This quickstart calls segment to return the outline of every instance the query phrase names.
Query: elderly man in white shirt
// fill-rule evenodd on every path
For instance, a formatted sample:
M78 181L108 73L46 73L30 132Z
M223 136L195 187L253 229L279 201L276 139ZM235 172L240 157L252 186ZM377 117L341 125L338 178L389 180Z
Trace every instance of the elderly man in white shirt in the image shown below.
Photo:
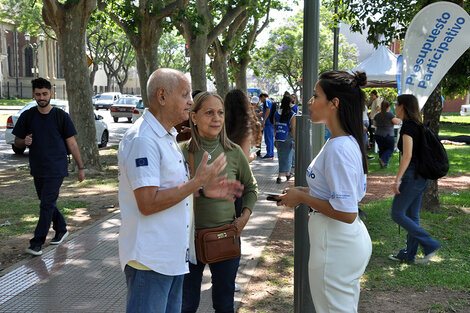
M195 262L192 214L192 197L194 193L210 197L233 199L234 195L240 196L242 187L237 181L228 181L223 177L217 177L226 166L225 156L221 155L209 165L206 152L194 178L190 179L186 163L177 143L174 126L188 119L190 107L192 103L190 83L181 71L170 69L159 69L150 76L147 85L147 92L150 106L143 115L125 134L119 146L119 199L122 222L119 237L119 254L122 268L125 272L128 292L127 299L127 312L147 312L176 313L181 311L183 275L188 272L188 261Z

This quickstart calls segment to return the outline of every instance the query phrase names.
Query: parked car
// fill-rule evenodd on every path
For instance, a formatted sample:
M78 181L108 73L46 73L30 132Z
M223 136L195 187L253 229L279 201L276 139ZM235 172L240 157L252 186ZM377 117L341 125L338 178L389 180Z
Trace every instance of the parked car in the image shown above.
M14 127L18 119L23 112L37 105L37 101L31 101L15 114L8 117L7 124L5 132L5 140L7 144L11 144L13 151L17 154L23 154L26 148L17 148L14 144L15 137L12 133ZM103 116L95 114L96 139L99 147L106 147L109 139L109 133L107 125L103 120ZM69 111L68 101L63 100L51 99L51 106L59 108L67 112Z
M98 94L92 97L92 103L94 106L96 102L101 96L101 94Z
M132 117L132 123L133 123L143 114L145 107L144 109L144 104L142 100L140 100L138 104L136 106L133 112Z
M467 105L462 105L461 108L460 115L463 116L470 116L470 104L465 104Z
M101 108L109 110L111 106L117 102L120 98L121 97L121 93L115 92L105 92L107 93L102 93L99 98L95 101L94 105L96 110L98 110Z
M119 117L120 118L126 118L130 123L132 120L133 112L135 108L141 99L137 97L132 97L124 96L126 97L121 97L117 102L117 103L112 105L110 109L110 113L113 118L114 122L118 122Z

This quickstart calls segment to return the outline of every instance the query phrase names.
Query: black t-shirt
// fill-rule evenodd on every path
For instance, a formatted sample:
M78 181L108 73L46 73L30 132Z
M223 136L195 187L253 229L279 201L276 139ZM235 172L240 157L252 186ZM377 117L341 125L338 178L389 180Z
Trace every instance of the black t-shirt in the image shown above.
M422 126L420 126L413 122L408 120L409 121L404 121L402 127L401 126L400 137L397 146L401 153L402 151L403 153L403 135L409 135L413 140L413 148L411 162L415 163L416 162L419 148L421 145L421 138L422 134L421 129Z
M76 130L70 117L66 112L64 122L64 128L63 133L59 129L56 113L57 108L52 108L48 114L42 114L37 110L33 110L33 116L29 119L32 125L27 125L26 115L32 113L27 111L23 112L19 118L12 132L16 137L23 139L32 132L32 144L29 149L30 172L32 176L44 178L51 177L63 177L68 176L68 166L67 153L64 138L68 138L77 134Z

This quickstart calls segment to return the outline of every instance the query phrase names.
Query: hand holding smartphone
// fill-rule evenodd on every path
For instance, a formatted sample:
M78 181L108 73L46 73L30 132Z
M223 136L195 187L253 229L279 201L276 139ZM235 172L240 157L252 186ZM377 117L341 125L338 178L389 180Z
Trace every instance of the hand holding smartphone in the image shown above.
M274 201L279 202L282 200L278 197L283 195L282 193L272 192L264 192L264 196L265 195L267 196L266 200L270 201Z

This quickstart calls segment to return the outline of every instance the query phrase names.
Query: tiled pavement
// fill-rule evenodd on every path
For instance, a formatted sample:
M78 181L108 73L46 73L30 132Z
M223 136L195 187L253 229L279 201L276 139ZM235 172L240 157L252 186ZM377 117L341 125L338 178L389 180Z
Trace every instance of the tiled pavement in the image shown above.
M10 268L4 276L0 277L0 312L125 312L125 302L126 290L125 279L119 265L117 240L120 222L120 214L114 214L90 227L74 234L62 245L45 247L43 255L18 264ZM275 184L277 169L277 159L258 160L252 161L252 168L259 185L259 197L252 216L242 235L242 256L236 282L241 286L241 291L235 294L236 307L238 307L265 245L274 227L281 209L271 202L265 200L264 191L274 191L284 187L285 183L279 185ZM213 312L211 299L210 273L207 266L204 275L200 307L198 312Z

